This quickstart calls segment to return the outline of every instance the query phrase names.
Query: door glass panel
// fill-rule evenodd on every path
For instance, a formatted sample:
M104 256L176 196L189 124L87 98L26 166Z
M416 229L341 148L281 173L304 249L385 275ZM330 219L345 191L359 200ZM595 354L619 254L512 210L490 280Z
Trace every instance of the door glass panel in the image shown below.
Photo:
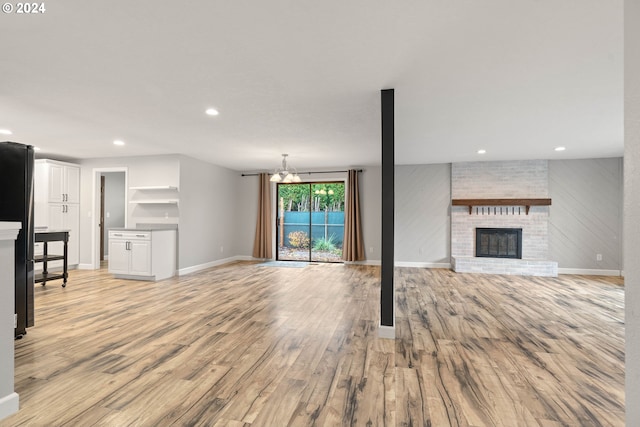
M327 183L277 184L277 191L277 256L278 260L330 262L341 262L343 238L344 234L344 182L331 182Z
M342 248L344 232L344 183L311 183L312 203L313 211L311 217L311 261L332 262L342 262Z
M310 184L278 184L278 200L277 231L277 260L310 261L310 215L309 202Z

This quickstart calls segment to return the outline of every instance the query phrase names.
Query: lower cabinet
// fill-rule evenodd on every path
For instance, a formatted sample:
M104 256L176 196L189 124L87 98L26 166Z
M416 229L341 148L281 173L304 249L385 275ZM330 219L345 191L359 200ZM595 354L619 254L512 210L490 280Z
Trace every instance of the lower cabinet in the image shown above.
M175 230L109 230L109 272L120 278L128 278L142 280L161 280L175 275L176 267L176 251Z

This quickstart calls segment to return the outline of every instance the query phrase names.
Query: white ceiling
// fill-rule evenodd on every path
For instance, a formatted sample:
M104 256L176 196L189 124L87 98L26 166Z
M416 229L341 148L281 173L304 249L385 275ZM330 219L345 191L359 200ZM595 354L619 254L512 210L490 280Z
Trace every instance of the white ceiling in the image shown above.
M39 146L42 154L81 158L180 153L237 170L268 170L280 165L280 153L289 153L290 164L298 168L380 165L380 89L395 88L396 164L412 164L478 160L607 157L623 155L623 0L342 0L255 0L129 1L45 0L46 13L38 15L1 14L0 19L0 128L14 131L7 139ZM221 115L211 118L203 113L208 106L217 108ZM111 145L114 138L126 141L124 148ZM567 151L558 154L552 148L566 145ZM483 157L475 153L481 147L488 151Z

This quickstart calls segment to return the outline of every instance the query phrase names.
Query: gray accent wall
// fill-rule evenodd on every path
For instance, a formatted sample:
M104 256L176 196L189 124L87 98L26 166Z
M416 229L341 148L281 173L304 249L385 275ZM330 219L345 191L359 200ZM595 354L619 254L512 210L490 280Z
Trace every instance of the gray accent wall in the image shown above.
M621 157L604 159L548 160L548 192L553 204L549 209L549 259L558 262L559 268L581 270L609 270L612 274L623 269L622 258L622 204L623 174ZM429 266L434 264L450 262L450 232L451 164L446 164L396 166L396 211L395 252L396 264L413 264ZM598 253L602 254L602 261L595 260Z
M549 191L552 202L550 209L549 234L550 244L550 259L557 261L559 269L585 269L618 271L622 269L622 203L623 199L622 158L607 158L603 159L558 160L549 161ZM602 261L597 261L597 254L602 254Z
M451 187L451 164L446 164L395 166L395 256L396 264L411 263L428 266L435 264L450 264L450 215Z

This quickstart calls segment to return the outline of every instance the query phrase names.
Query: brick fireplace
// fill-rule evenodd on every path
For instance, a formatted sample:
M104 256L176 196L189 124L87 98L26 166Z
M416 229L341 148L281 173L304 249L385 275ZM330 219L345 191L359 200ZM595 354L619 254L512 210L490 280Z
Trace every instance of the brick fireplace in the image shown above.
M557 276L557 263L548 259L548 232L549 206L526 206L515 204L511 206L451 206L451 242L452 264L455 272L469 272L547 276ZM544 160L495 162L476 162L454 163L452 167L452 199L541 199L548 198L548 163ZM501 257L476 257L476 229L521 229L521 259Z

